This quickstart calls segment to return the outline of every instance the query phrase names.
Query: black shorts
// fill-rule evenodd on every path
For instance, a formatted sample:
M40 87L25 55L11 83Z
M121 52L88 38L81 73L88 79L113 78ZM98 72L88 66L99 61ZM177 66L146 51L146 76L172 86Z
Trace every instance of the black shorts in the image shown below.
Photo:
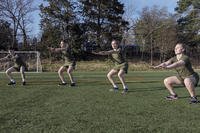
M28 71L28 69L26 65L23 65L19 66L13 66L14 69L18 72L19 72L21 67L23 66L25 69L25 71Z

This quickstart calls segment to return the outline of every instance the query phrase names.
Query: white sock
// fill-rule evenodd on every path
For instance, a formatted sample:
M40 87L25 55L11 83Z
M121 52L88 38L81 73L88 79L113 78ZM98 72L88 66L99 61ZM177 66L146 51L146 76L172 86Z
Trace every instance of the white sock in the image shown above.
M113 85L114 88L118 88L118 86L117 85Z
M12 82L15 82L15 80L13 79L9 80Z
M128 89L128 87L126 86L124 86L124 89Z

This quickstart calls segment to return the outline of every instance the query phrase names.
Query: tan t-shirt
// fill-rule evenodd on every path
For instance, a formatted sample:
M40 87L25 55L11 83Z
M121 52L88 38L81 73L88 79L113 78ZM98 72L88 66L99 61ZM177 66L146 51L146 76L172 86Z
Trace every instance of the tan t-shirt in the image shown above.
M185 55L181 55L183 56L178 60L176 56L171 58L170 60L173 64L174 63L180 60L181 60L185 62L185 65L180 67L175 68L175 69L180 77L183 78L184 78L191 75L195 73L192 67L189 57Z
M71 62L75 61L74 55L71 49L70 48L66 48L66 50L64 51L62 51L62 57L65 61L66 62Z
M115 65L118 65L126 62L125 55L124 51L120 48L115 51L113 50L114 51L111 55L113 60L115 63Z

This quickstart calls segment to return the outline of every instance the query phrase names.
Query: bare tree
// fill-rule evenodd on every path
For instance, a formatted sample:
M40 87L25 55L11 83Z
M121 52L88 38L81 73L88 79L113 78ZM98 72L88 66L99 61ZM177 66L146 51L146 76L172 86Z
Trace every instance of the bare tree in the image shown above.
M157 38L155 38L155 42L156 46L159 50L160 54L160 62L162 62L166 61L168 53L169 54L172 50L173 52L174 46L175 46L177 41L179 40L177 40L177 36L176 21L174 19L169 17L165 22L162 28L156 32L157 36Z
M125 29L124 27L123 32L124 30L122 42L124 44L134 44L135 42L135 35L134 37L135 32L134 34L135 21L133 17L134 14L136 14L135 5L132 4L125 7L125 13L123 14L123 18L130 23L129 24Z
M30 19L29 14L36 10L37 9L32 6L33 2L33 0L0 0L0 17L5 20L9 22L12 25L13 29L13 34L12 47L16 47L17 41L17 37L19 34L21 32L23 36L23 43L26 44L27 44L27 38L28 24L31 23Z
M136 34L136 41L140 44L142 45L142 52L145 52L149 54L147 55L150 55L150 64L153 65L153 61L155 56L159 54L161 55L160 58L160 60L165 60L166 56L164 55L168 54L168 52L172 50L176 41L177 41L176 37L176 22L170 15L166 10L167 9L163 8L160 9L156 6L152 7L154 8L149 9L148 7L144 8L141 15L136 24L135 32ZM142 54L142 60L143 58L143 53Z

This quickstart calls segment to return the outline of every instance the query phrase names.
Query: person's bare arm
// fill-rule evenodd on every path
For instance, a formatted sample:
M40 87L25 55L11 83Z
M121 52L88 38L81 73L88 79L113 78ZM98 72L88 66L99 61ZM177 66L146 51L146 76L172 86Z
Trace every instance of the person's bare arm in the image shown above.
M113 51L115 50L112 50L108 51L104 51L96 52L92 52L93 54L100 55L109 55L115 52Z
M172 61L170 60L167 61L162 63L156 66L153 66L153 68L164 68L172 63Z
M48 47L48 51L49 50L52 52L57 53L62 51L66 49L67 48L56 48Z
M170 69L175 68L182 66L186 65L184 64L186 63L182 60L179 61L174 63L166 66L164 68Z
M0 61L0 62L4 62L8 60L8 58L4 57L5 58L1 58Z
M6 56L0 59L0 62L4 62L9 61L9 55Z

